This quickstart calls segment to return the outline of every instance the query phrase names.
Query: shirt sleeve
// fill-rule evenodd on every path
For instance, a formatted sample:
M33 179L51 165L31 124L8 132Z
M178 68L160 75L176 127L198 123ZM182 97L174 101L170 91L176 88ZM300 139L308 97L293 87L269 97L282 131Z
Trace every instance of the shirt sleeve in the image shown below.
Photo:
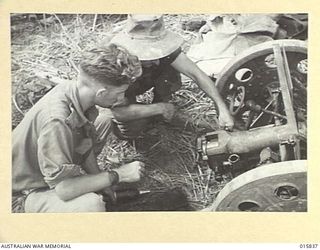
M72 159L74 149L72 131L63 119L52 119L43 126L39 135L38 142L38 158L40 169L44 177L45 182L47 183L50 188L53 188L60 182L64 179L73 177L81 175L81 168L79 165L73 164Z

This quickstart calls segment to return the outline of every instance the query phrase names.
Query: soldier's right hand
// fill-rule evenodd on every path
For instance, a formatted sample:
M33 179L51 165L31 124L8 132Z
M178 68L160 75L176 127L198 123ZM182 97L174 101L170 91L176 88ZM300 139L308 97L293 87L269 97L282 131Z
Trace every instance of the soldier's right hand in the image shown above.
M139 161L135 161L130 163L122 165L122 166L116 169L112 169L117 172L119 176L119 182L136 182L140 180L140 179L144 174L144 163Z

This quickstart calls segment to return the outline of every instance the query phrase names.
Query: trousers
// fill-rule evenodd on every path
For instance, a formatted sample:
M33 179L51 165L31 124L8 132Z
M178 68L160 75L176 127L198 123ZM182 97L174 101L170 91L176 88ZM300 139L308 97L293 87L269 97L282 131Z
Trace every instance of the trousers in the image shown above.
M56 193L55 189L47 189L43 190L36 190L30 193L27 197L25 201L25 213L64 213L87 212L105 212L105 203L101 195L94 193L88 193L68 201L64 201L60 199Z

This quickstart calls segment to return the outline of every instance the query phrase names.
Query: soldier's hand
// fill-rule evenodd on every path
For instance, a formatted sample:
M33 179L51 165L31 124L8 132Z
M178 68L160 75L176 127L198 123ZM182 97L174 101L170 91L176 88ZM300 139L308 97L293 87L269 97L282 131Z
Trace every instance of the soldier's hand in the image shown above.
M139 161L136 161L123 165L120 167L116 169L112 169L117 172L119 176L119 182L136 182L140 180L140 179L144 174L144 163Z
M174 117L176 110L176 109L174 105L170 103L159 103L161 106L162 111L162 115L166 122L167 121L172 121L170 120Z
M219 115L219 126L223 129L227 130L228 131L232 131L234 126L234 122L233 119L228 110L224 111L226 112L221 112Z

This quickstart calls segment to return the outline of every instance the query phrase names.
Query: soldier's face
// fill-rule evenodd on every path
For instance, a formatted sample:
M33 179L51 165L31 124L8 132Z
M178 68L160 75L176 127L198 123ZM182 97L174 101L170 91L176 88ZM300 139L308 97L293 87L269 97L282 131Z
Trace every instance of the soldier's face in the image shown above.
M110 85L100 89L97 93L96 96L95 104L101 107L106 108L111 108L125 104L126 100L125 95L125 93L129 85L125 84L126 85L116 86Z

